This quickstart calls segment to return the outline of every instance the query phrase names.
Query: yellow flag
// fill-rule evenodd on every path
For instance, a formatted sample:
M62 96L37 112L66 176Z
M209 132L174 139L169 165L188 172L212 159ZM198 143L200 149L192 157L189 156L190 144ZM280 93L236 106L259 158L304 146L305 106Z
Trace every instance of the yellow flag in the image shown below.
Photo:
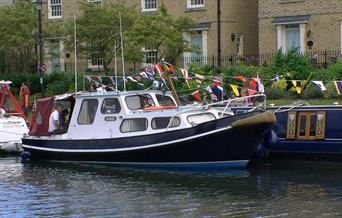
M297 93L300 94L301 94L302 89L300 80L292 80L292 83L295 88Z
M240 96L239 89L238 91L238 86L230 84L229 84L231 87L236 97L237 95L237 97Z

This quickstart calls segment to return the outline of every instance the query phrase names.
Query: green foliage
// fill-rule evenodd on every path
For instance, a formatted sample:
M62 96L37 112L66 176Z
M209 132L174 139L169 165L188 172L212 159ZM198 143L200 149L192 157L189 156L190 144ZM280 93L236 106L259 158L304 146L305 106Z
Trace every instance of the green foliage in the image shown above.
M292 49L285 53L280 50L277 51L272 60L271 64L262 69L262 73L265 78L273 78L276 74L284 76L287 79L294 80L292 79L301 80L305 80L309 77L311 72L313 71L313 67L305 56L301 55L296 49Z
M189 51L189 44L183 37L183 32L187 29L192 25L193 25L193 21L188 18L184 17L180 17L175 20L167 11L166 7L163 4L160 8L160 13L156 14L147 14L138 16L134 23L126 35L128 37L129 41L128 49L133 52L142 54L137 48L141 48L143 47L156 49L158 54L158 62L163 58L170 62L174 62L176 57L177 57L185 51Z
M35 44L35 38L33 34L37 28L37 21L36 14L30 2L22 1L14 1L13 5L5 6L0 6L0 63L10 63L13 69L7 69L8 71L13 70L22 73L26 72L30 72L34 57L32 52Z
M303 92L301 96L302 98L307 99L319 98L323 97L323 94L319 87L318 87L315 85L309 85Z
M279 87L266 87L265 89L265 93L268 99L279 99L288 97L288 95L286 91L286 90L283 89Z
M105 71L108 72L108 66L115 56L115 51L119 54L121 53L120 48L120 16L121 14L122 30L124 35L132 25L137 15L137 11L127 7L123 1L119 1L116 3L106 3L106 7L98 7L93 4L88 4L86 1L82 6L83 13L77 18L77 41L78 39L77 47L78 53L82 58L96 60L103 60ZM66 25L68 36L67 40L69 49L74 47L74 21L70 20ZM125 39L124 45L126 46L127 41Z

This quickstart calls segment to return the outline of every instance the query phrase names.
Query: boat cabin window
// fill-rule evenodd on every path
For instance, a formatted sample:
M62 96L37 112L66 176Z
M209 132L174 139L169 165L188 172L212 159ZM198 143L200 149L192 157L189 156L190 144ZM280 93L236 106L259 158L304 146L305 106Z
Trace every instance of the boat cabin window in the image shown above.
M160 106L176 106L174 102L171 97L163 95L157 94L156 93L156 97L158 101Z
M180 125L180 121L181 122L179 117L173 117L171 122L170 124L171 117L155 117L157 118L153 118L151 124L152 129L164 129L168 127L170 128L174 127L178 127Z
M325 137L325 127L326 113L324 112L289 112L288 116L287 129L287 138L289 139L312 140L320 139L324 139Z
M189 115L187 118L188 122L193 125L196 125L200 123L206 122L211 120L215 120L217 118L211 113L205 113L201 114Z
M143 94L145 95L141 95L127 96L125 99L127 107L131 110L137 110L142 109L146 107L155 106L154 102L151 96L147 94Z
M83 125L88 125L93 123L94 122L97 109L98 105L98 100L96 99L84 99L82 102L80 111L78 117L77 122L78 120L78 124Z
M147 130L148 124L148 123L147 119L143 118L137 118L133 119L127 119L123 120L123 121L120 127L120 131L123 133L132 132L143 131Z
M106 98L105 100L104 98L101 108L101 113L104 114L116 114L120 112L121 111L121 107L118 99L116 98Z

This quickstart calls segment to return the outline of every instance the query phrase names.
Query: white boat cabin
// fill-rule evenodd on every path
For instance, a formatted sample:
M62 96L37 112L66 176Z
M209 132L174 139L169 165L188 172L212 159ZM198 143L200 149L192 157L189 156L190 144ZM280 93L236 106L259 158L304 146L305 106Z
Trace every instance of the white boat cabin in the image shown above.
M145 91L119 92L110 92L98 93L100 92L75 94L72 102L69 97L68 100L60 100L63 105L67 105L71 114L67 119L69 124L65 134L47 136L47 138L54 139L91 139L116 138L134 136L145 134L151 134L179 129L188 128L203 122L216 119L222 116L232 115L232 112L223 108L211 107L181 106L177 107L174 99L171 93L165 93L153 90Z

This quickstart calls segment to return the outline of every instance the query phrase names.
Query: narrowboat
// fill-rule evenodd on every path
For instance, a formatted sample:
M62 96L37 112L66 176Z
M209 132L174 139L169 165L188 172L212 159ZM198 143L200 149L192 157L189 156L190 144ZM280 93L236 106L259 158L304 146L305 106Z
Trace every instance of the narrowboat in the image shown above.
M154 90L145 90L143 91L109 92L81 93L58 96L38 100L35 113L36 118L32 125L30 133L22 139L24 151L22 155L22 159L70 162L100 163L129 166L185 168L244 168L250 160L258 145L263 138L265 133L269 131L276 121L273 113L265 112L265 102L259 102L256 106L245 113L236 115L231 111L229 106L232 101L241 101L241 99L236 99L204 105L178 105L171 93ZM48 120L55 102L59 102L69 110L68 125L66 133L55 135L48 135ZM265 100L265 96L256 96L261 97Z
M277 119L277 121L272 130L265 139L265 143L269 151L270 157L303 157L342 158L342 106L337 105L323 106L310 106L289 107L283 107L281 108L271 107L267 110L274 112Z

